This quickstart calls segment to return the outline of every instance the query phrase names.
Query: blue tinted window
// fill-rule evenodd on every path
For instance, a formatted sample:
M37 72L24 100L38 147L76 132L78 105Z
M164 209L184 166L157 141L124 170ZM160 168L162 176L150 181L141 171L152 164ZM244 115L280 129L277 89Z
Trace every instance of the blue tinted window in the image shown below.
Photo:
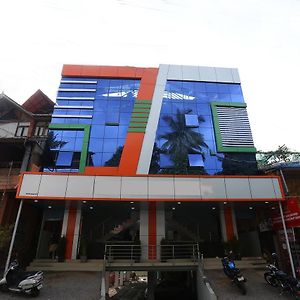
M75 142L74 151L76 151L80 152L82 150L83 142L83 138L76 138Z
M192 167L199 166L204 166L204 161L203 163L202 155L198 154L188 154L189 165Z
M58 154L57 160L56 162L56 166L71 166L73 156L73 152L66 152L60 151Z
M78 130L76 133L76 137L84 137L84 131L82 130Z
M63 143L61 147L61 149L65 150L66 151L71 151L69 150L73 151L75 146L75 138L63 137L62 139L62 143Z
M90 137L89 146L89 151L94 152L102 152L103 148L103 139L91 138Z
M108 112L106 115L106 121L105 119L106 124L110 123L115 124L119 124L119 120L120 116L119 113L112 112Z
M119 126L118 137L119 138L125 138L127 134L128 126Z
M118 126L105 126L105 130L104 137L107 138L117 138L118 136Z
M116 150L117 146L117 139L105 139L104 142L103 148L103 152L114 152Z
M197 115L193 115L185 114L185 123L187 127L198 127L199 125L198 117Z
M120 113L120 124L123 125L128 125L131 117L131 113Z
M218 83L217 85L217 89L219 93L230 93L229 85L227 84Z
M160 154L160 167L165 168L172 167L174 163L173 162L170 157L170 155L164 154Z
M92 125L91 130L90 136L94 138L100 138L104 137L104 125Z
M90 165L93 166L102 166L102 153L98 152L96 153L91 154L91 158Z
M113 152L111 153L103 153L102 161L102 165L105 165L106 162L111 159L114 153Z
M231 98L232 102L244 102L243 96L241 95L235 94L231 94Z
M208 83L204 84L206 85L206 92L218 92L218 84L214 83Z
M231 94L236 94L240 95L242 94L242 90L240 85L236 84L231 84L230 86L229 84L229 89Z
M74 130L63 130L62 132L62 136L63 138L68 137L76 137L76 131Z
M95 112L94 111L93 116L92 124L104 124L105 122L105 113L103 112Z

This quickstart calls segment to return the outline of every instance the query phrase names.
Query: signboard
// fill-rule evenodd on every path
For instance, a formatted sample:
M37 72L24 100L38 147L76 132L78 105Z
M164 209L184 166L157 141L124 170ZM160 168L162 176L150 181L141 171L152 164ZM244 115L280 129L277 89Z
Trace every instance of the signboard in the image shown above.
M290 199L283 203L282 202L283 213L287 228L300 227L300 209L298 203L297 198L290 198ZM283 228L281 216L279 210L277 212L276 210L272 216L272 221L274 230L279 230Z

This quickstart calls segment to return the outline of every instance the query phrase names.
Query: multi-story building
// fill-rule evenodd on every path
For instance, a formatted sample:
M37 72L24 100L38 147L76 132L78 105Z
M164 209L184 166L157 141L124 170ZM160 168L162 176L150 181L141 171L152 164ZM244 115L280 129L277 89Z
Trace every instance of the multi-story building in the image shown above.
M48 125L51 119L54 103L44 94L39 90L34 94L21 106L3 93L0 96L0 190L1 195L0 202L0 226L8 226L14 223L18 208L19 200L15 198L18 181L21 172L28 171L38 171L41 164L41 155L43 151L43 144L47 137L48 129ZM36 215L35 210L26 203L23 211L23 215ZM25 225L32 230L28 232L35 232L34 224L29 222ZM30 252L30 249L25 247L24 252ZM32 237L28 234L28 242Z
M257 229L259 212L271 208L274 202L285 199L278 176L258 176L254 146L239 76L237 69L173 65L161 65L157 68L64 65L50 127L48 149L49 155L42 172L26 172L21 178L17 197L39 208L43 212L36 257L47 259L49 240L53 233L64 235L66 239L66 259L78 259L80 239L86 241L88 258L103 258L104 245L108 241L140 241L142 246L142 260L157 260L160 255L160 245L162 241L196 241L206 257L222 255L225 243L236 239L241 241L243 255L261 256L260 233Z

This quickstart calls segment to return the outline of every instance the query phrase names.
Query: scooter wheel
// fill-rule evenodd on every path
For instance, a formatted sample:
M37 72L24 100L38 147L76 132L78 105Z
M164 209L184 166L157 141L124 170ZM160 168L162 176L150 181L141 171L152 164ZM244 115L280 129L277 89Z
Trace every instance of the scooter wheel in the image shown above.
M238 286L240 290L243 295L246 295L246 287L244 282L240 282L238 285Z
M272 274L266 273L265 272L264 277L267 283L274 287L278 287L279 285L278 280L271 275Z
M32 289L30 295L32 297L37 297L39 295L40 291L40 289L39 291L36 287Z

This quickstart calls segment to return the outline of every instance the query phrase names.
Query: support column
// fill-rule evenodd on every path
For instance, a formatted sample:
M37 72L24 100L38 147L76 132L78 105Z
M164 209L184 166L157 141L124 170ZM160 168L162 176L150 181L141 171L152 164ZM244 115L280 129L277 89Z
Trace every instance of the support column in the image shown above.
M238 238L238 234L237 230L235 214L234 210L235 209L228 205L226 206L221 206L220 209L220 219L222 238L224 242L231 241L234 237Z
M158 259L160 256L159 246L161 241L161 239L165 237L165 218L164 203L150 202L148 203L141 203L140 212L140 237L142 248L142 257L145 261L145 259Z
M81 208L80 204L82 204L78 202L72 203L72 202L66 204L61 235L66 237L66 247L65 258L68 259L76 259L77 257L77 252L79 236L80 227L81 213Z

